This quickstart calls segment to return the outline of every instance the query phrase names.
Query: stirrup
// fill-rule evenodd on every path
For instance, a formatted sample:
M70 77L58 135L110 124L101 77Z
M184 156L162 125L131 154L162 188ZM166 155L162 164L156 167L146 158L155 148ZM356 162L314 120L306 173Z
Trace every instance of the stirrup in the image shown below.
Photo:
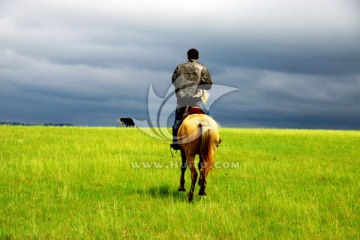
M180 145L176 143L172 143L170 144L170 148L171 148L177 151L178 150L180 150Z

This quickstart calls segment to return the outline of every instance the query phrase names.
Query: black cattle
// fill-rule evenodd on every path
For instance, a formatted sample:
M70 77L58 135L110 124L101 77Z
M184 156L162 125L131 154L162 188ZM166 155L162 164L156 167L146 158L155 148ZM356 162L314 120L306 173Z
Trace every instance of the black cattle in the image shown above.
M127 127L136 127L136 126L132 118L119 118L119 121L121 125L125 125Z

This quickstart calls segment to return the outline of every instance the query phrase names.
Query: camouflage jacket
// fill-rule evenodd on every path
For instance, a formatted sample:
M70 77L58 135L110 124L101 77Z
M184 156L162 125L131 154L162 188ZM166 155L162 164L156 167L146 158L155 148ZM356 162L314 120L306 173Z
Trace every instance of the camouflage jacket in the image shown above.
M201 101L202 93L201 89L210 90L212 83L211 76L206 66L200 63L196 60L192 59L188 61L177 66L172 76L172 83L174 86L178 105L185 106L191 105L192 106L196 106Z

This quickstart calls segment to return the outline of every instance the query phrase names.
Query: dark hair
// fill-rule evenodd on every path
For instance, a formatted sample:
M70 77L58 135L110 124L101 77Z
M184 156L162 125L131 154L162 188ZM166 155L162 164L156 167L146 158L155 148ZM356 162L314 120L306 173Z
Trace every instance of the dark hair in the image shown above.
M198 50L197 50L193 48L189 50L188 49L187 55L189 60L192 59L198 60L197 59L199 58L199 54Z

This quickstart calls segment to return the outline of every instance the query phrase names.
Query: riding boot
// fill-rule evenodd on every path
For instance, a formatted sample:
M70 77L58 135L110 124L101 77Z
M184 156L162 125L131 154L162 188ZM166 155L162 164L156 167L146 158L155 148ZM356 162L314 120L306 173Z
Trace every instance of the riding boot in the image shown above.
M175 150L180 150L180 146L178 142L177 136L181 123L184 118L185 112L187 111L188 107L184 106L180 107L178 105L175 111L175 119L173 127L172 126L173 143L169 144L171 145L169 146Z
M177 140L178 126L174 125L176 126L173 126L172 130L173 138L173 143L169 144L171 145L169 146L175 150L180 150L180 145L179 145Z

